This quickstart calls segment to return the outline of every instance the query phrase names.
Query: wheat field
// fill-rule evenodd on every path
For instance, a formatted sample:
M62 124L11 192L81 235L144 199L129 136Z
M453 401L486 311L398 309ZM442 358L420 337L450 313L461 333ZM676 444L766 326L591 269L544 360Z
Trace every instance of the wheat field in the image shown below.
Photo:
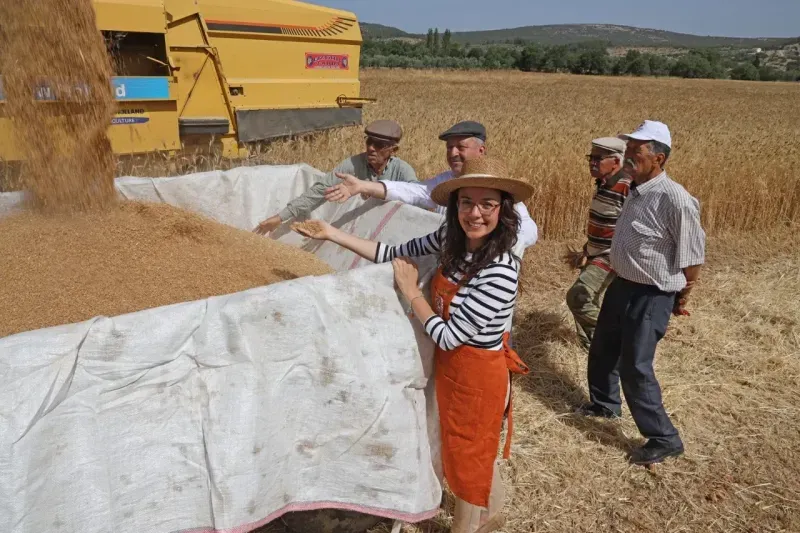
M504 471L510 488L505 533L642 532L800 532L800 309L800 85L738 82L612 78L489 72L481 73L370 71L363 73L363 95L379 99L367 108L365 119L392 118L406 129L401 154L425 178L446 169L444 150L436 135L458 120L475 119L487 124L489 150L507 160L514 174L527 177L537 189L528 206L545 238L526 252L514 335L518 350L532 373L515 381L515 435L512 457ZM571 415L572 407L586 398L586 356L578 346L564 297L576 274L559 261L566 244L581 244L592 187L585 158L591 138L630 131L646 118L662 120L671 127L675 146L667 171L701 201L704 226L709 234L707 263L689 306L691 317L674 318L657 354L656 368L666 405L686 444L686 455L650 470L628 465L624 454L643 442L626 410L622 421L585 420ZM255 154L249 163L307 163L325 170L362 147L362 131L352 128L271 144ZM450 525L448 498L436 520L402 527L406 533L445 533ZM392 524L384 524L372 533L388 533ZM281 524L272 524L263 531L282 531Z
M775 533L800 531L800 297L800 84L660 79L612 78L496 72L364 71L361 95L379 99L365 108L365 121L387 117L399 121L405 130L400 156L414 166L422 179L447 169L440 132L458 120L475 119L487 124L489 151L506 159L513 173L532 182L537 192L527 205L544 238L526 252L514 334L517 349L532 373L515 380L515 437L512 456L505 469L509 490L504 533L643 532ZM686 443L686 456L649 470L629 465L624 454L642 441L626 409L622 421L584 420L571 415L572 407L586 398L586 356L578 346L564 297L575 276L559 259L567 244L582 244L592 186L585 158L591 138L631 131L645 118L665 121L673 132L674 150L667 167L670 174L701 201L703 222L709 236L706 264L688 307L692 316L673 320L657 355L656 370L663 389L665 404ZM324 171L363 148L362 128L349 128L264 144L245 161L227 161L209 153L168 158L157 156L119 161L117 175L161 176L242 165L307 163ZM445 533L450 523L448 504L433 521L402 526L406 533ZM391 525L383 524L371 533L388 533ZM280 522L263 531L282 531Z
M528 205L544 237L571 238L582 235L592 185L584 158L592 138L633 131L645 118L664 121L673 134L673 152L666 170L701 201L704 226L712 234L779 227L800 219L800 84L698 80L575 76L508 72L459 72L372 70L362 73L362 95L379 100L365 107L365 120L396 119L406 132L399 156L413 165L422 180L447 169L443 143L436 137L456 121L470 119L484 122L488 131L487 149L506 160L514 174L532 181L537 190ZM363 149L362 128L347 128L270 144L255 149L247 164L304 162L326 171L343 159ZM154 165L158 158L141 165L122 165L120 173L177 173L232 164L213 157L203 156Z

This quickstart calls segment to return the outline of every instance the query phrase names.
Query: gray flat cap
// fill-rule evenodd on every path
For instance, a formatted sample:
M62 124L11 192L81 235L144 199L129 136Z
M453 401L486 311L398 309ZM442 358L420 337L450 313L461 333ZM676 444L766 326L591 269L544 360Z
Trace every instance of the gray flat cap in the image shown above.
M445 140L449 137L455 136L476 137L485 142L486 140L486 128L481 124L474 121L463 121L454 125L446 131L439 135L439 140Z
M616 137L603 137L592 140L592 146L596 147L611 153L624 154L626 149L626 142L623 140Z
M382 140L398 143L401 139L403 134L401 127L397 122L390 120L376 120L367 125L365 129L365 133L367 136Z

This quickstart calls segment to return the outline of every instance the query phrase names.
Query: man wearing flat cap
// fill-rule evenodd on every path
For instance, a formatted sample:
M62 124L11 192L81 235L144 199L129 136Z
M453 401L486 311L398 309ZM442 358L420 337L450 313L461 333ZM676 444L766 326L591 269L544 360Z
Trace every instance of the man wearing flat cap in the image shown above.
M684 453L683 441L664 408L660 386L654 371L654 360L657 344L665 335L671 315L686 315L685 303L698 277L705 258L705 234L701 224L699 202L668 176L664 169L672 148L670 132L666 124L646 119L634 133L627 135L624 169L633 179L630 192L618 219L610 251L611 263L616 275L604 297L588 359L588 375L590 402L577 410L581 415L611 418L621 415L620 381L628 407L640 433L647 438L647 443L630 456L635 464L648 465Z
M255 232L264 235L273 231L284 222L296 217L304 217L325 202L325 190L338 182L340 178L347 176L358 181L374 181L379 179L391 182L418 182L416 173L410 165L396 156L402 136L402 129L397 122L389 120L378 120L371 123L365 128L366 141L366 150L343 161L319 181L310 187L308 191L288 203L286 207L277 214L263 221L256 227Z
M484 125L474 121L463 121L454 125L439 136L440 140L445 141L447 162L450 169L430 179L415 183L409 182L392 181L383 179L373 182L367 182L346 176L341 182L328 188L324 194L328 201L344 202L356 193L390 201L399 201L445 214L446 208L435 203L431 198L431 192L440 184L460 175L465 160L485 155L487 134ZM518 235L518 247L526 248L535 244L538 238L538 229L524 204L518 202L515 207L520 216L520 229Z
M627 142L617 137L603 137L592 140L591 152L587 157L590 173L595 180L595 190L589 210L587 233L587 241L584 245L582 252L570 258L571 266L580 268L580 274L566 296L566 301L575 321L577 337L582 347L588 352L590 347L600 309L600 302L605 291L613 279L614 275L609 256L616 223L630 189L631 179L623 170L623 158Z

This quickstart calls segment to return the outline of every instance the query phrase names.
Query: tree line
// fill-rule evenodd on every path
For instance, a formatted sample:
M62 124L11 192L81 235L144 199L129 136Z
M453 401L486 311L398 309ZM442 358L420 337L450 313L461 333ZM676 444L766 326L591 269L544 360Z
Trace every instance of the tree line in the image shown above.
M567 45L543 45L528 43L518 43L491 45L464 45L452 41L450 30L440 34L438 29L430 29L425 41L393 40L365 40L362 46L361 63L362 67L469 69L516 69L528 72L558 72L593 75L670 76L688 78L708 78L773 81L800 81L800 62L794 61L785 72L763 63L765 55L734 58L723 55L714 48L692 49L682 55L668 56L630 49L625 56L611 57L606 43L586 43Z

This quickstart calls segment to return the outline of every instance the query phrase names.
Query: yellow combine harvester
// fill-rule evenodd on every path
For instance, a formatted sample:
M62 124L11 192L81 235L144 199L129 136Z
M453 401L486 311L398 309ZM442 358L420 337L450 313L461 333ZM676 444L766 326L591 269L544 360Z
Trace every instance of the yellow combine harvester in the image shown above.
M355 14L290 0L93 0L99 30L103 33L116 70L112 88L120 105L109 131L115 153L138 154L155 151L175 151L186 145L208 145L212 137L221 142L224 156L233 157L246 154L246 144L277 137L361 123L362 100L359 96L359 60L362 37ZM21 159L9 121L3 115L2 80L0 76L0 159L12 161ZM50 100L58 98L46 88L37 88L35 99Z

